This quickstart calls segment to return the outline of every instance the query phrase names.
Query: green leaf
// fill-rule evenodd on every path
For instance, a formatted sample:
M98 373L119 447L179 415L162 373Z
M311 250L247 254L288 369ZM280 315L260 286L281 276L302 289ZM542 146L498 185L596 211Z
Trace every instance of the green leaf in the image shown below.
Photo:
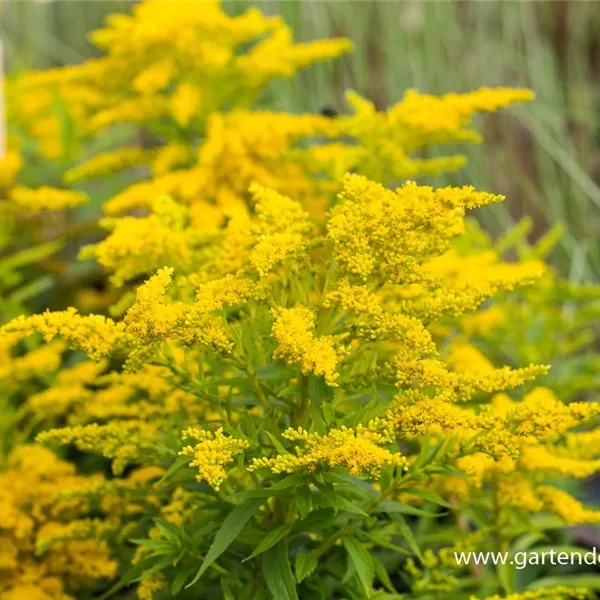
M383 501L371 511L374 514L382 513L393 514L405 514L414 516L433 517L440 517L444 513L436 513L417 508L409 505L405 505L394 501Z
M322 530L337 524L340 520L340 516L336 514L332 508L324 508L322 509L314 510L304 519L296 521L293 526L293 530L304 532Z
M100 596L98 600L105 600L124 587L140 579L140 576L144 569L143 564L136 564L129 568L119 579L116 583Z
M350 501L343 497L338 495L337 499L338 505L339 510L366 517L370 516L358 506Z
M270 531L261 541L252 553L241 562L244 562L266 551L286 536L291 529L291 525L284 524Z
M268 498L274 496L286 494L286 490L297 485L305 480L305 475L298 473L297 474L293 474L286 477L272 486L264 488L243 491L236 495L239 497L257 497Z
M328 425L334 421L335 417L335 412L331 404L325 402L322 406L322 411L326 424Z
M176 573L171 585L171 595L176 596L180 592L188 578L191 577L196 567L195 563L177 569Z
M380 559L376 556L372 554L372 558L374 563L375 574L387 591L393 594L397 594L397 590L395 589L385 566Z
M511 551L513 554L517 552L522 551L528 550L532 546L537 543L543 540L547 539L547 536L537 532L528 533L517 539L512 546ZM535 552L535 549L531 550Z
M421 450L420 455L413 465L413 469L418 469L426 467L434 461L442 451L443 447L445 446L443 453L446 453L449 447L453 442L452 438L443 438L431 448L429 445L429 437L425 435Z
M170 478L175 472L184 466L188 465L191 459L187 456L178 456L174 461L169 467L162 477L158 481L159 484Z
M317 482L316 485L329 504L337 513L338 507L338 501L336 492L335 488L333 484L329 482L325 482L323 483Z
M304 579L314 571L318 564L318 559L313 553L298 553L295 558L295 572L298 583L302 582Z
M204 573L215 561L226 550L239 534L245 525L263 502L263 499L256 499L252 498L237 506L232 510L224 520L216 535L214 540L199 570L191 583L185 587L188 588L197 582Z
M347 552L349 557L355 568L361 583L368 595L371 590L374 576L374 565L371 555L356 538L349 536L342 539L344 547Z
M270 364L262 365L257 369L256 376L256 380L271 380L273 379L286 381L294 377L297 373L296 369L294 369L288 366L276 363L272 363Z
M419 546L416 540L412 531L409 526L401 515L397 513L390 514L392 519L397 526L400 533L403 536L412 552L422 560L422 557Z
M583 574L581 575L562 575L558 577L548 577L537 580L528 586L528 589L538 589L542 588L564 586L582 588L593 590L600 590L600 575L588 574Z
M235 600L235 597L232 592L226 580L222 579L221 582L221 588L223 595L223 600Z
M360 535L371 542L379 546L392 550L397 553L409 556L411 553L407 550L380 537L371 534L364 531L360 531Z
M445 507L452 508L452 505L450 504L440 496L434 492L429 490L420 488L409 487L407 488L402 488L402 492L422 498L428 501Z
M265 433L270 440L271 442L279 453L284 455L288 454L288 452L285 448L274 435L272 435L269 431L265 431Z
M313 494L308 485L302 485L297 488L294 493L294 497L301 519L303 519L309 514L312 509L312 502Z
M242 421L246 433L251 440L256 441L258 434L252 417L247 409L244 409Z
M39 295L50 289L55 283L52 277L48 276L42 276L23 285L10 293L7 300L11 303L21 303Z
M267 586L274 600L299 600L297 594L295 581L290 564L287 546L285 540L281 540L277 545L273 546L264 554L263 561L263 571Z
M500 584L505 594L508 595L515 591L515 570L514 566L509 563L497 565L496 570L497 577Z
M59 251L65 244L61 241L52 241L24 249L0 260L0 272L23 267L33 263L36 263Z

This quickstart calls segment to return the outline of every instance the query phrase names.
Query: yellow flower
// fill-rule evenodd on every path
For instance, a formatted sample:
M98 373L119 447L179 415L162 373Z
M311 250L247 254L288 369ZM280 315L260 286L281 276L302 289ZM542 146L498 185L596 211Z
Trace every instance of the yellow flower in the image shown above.
M196 114L200 112L202 97L201 89L197 86L188 82L182 82L177 88L170 98L169 105L170 112L176 122L183 127L187 126Z
M116 172L140 165L147 164L154 153L148 150L139 148L119 148L119 149L97 154L90 159L74 167L65 173L64 177L65 183L73 183L83 179L95 177L101 177L111 173Z
M143 577L137 587L136 594L139 600L154 600L155 594L166 587L167 581L165 577L160 573L154 575Z
M534 473L542 471L551 474L574 478L585 478L600 470L600 460L585 460L558 456L554 453L544 446L537 444L532 444L523 446L521 452L520 461L520 467L525 471Z
M131 420L129 421L112 421L105 425L93 424L82 426L66 427L58 429L51 429L38 435L36 441L43 444L56 443L63 445L73 444L80 450L84 452L95 452L113 460L112 470L116 475L121 474L127 465L131 463L140 462L142 449L150 445L155 435L156 427L139 421Z
M128 339L125 333L123 325L100 315L91 315L85 316L79 315L74 308L70 308L65 311L51 312L26 317L21 315L0 328L0 336L9 333L18 333L25 337L37 332L41 334L47 343L59 336L75 348L86 352L91 359L98 360L126 346Z
M486 429L492 427L492 422L489 417L479 416L472 411L463 408L452 403L441 397L429 398L421 393L409 390L399 397L396 402L388 411L386 415L386 420L391 423L398 436L409 435L424 435L428 433L458 433L462 432L474 435L482 429Z
M326 383L334 387L339 376L336 370L337 365L341 359L334 346L334 340L332 336L314 336L315 323L314 314L306 307L298 306L290 309L281 309L275 315L275 322L272 329L272 334L277 340L279 344L273 355L275 359L283 360L289 364L299 363L302 372L306 374L311 373L324 376Z
M247 441L225 436L221 428L214 432L193 428L183 431L184 438L192 438L198 441L194 446L187 446L181 451L180 455L193 457L189 467L197 467L199 472L195 477L198 482L206 481L214 489L219 490L222 483L227 477L227 473L224 468L233 461L234 456L241 453L251 445Z
M83 205L88 201L87 195L81 192L54 188L44 186L34 189L19 185L11 189L8 197L10 202L17 208L28 212L34 214L49 210L55 211L73 208Z
M12 185L17 175L20 171L23 165L23 161L20 152L13 148L9 148L0 160L0 189L7 188Z
M401 283L425 282L431 279L422 266L426 261L448 250L450 240L462 231L462 218L464 210L503 200L500 196L475 191L472 187L458 188L446 188L434 191L431 187L418 186L411 181L394 192L357 175L347 175L344 181L340 201L333 210L327 226L328 236L334 244L334 257L351 273L363 279L376 278Z
M114 521L88 517L92 510L86 491L103 483L100 475L85 476L77 474L74 465L61 460L49 450L33 444L18 447L9 455L7 468L0 476L0 521L2 530L0 556L0 594L1 598L50 600L71 598L67 591L74 593L89 586L92 581L100 579L113 579L117 570L117 562L112 559L108 545L96 535L101 532L105 533L114 527Z
M186 344L201 343L226 353L230 352L232 345L219 320L206 313L202 306L191 305L180 301L169 301L166 295L167 289L171 282L173 269L164 267L137 289L135 302L129 309L124 319L125 331L143 347L171 338L180 340Z
M600 523L600 510L595 510L587 508L580 502L564 491L552 486L539 486L536 491L548 511L557 515L567 524L571 525L591 523Z
M113 274L111 279L115 285L121 285L129 279L152 272L166 264L188 271L194 257L194 231L185 228L187 220L187 210L168 197L161 197L154 200L152 214L144 218L125 217L114 222L110 221L105 222L109 227L114 226L113 230L107 238L98 244L84 248L81 253L81 258L89 258L93 257Z
M542 387L538 387L524 397L523 401L515 404L507 416L507 423L516 434L523 436L532 436L540 440L552 440L556 439L570 429L595 416L600 415L600 404L593 402L576 402L565 404L558 400L551 390Z
M461 373L481 374L484 375L493 371L493 366L477 348L471 344L454 342L451 347L449 353L446 357L446 361L456 372Z
M545 587L535 590L530 590L518 593L512 593L502 596L498 595L488 596L482 600L584 600L589 597L588 589L581 588L562 586ZM470 600L481 600L474 596L470 596Z
M290 473L304 469L313 472L326 466L333 468L339 466L346 468L353 475L365 475L370 478L377 479L382 466L388 465L408 469L408 460L399 453L393 453L382 447L391 443L390 438L383 433L375 432L360 425L355 429L343 428L330 430L324 437L316 433L309 433L302 429L288 429L282 434L286 439L305 442L303 448L296 448L297 454L279 455L273 458L255 458L248 469L269 468L275 473Z
M196 294L196 302L193 308L200 313L208 313L216 310L220 310L227 306L237 306L242 305L253 299L256 300L261 298L264 293L260 286L249 279L236 277L228 273L225 277L207 282L201 285Z

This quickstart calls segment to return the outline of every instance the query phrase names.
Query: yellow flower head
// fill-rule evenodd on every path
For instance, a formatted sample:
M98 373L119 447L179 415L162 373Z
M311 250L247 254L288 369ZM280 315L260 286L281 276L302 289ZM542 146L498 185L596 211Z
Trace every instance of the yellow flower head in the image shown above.
M343 428L330 430L325 437L315 433L309 433L302 429L288 429L282 435L289 440L305 442L303 448L296 448L297 454L279 455L273 458L258 458L253 461L250 469L269 468L275 473L290 473L305 469L310 472L327 466L333 468L339 466L346 468L352 475L364 475L371 478L377 479L382 466L388 465L408 469L408 460L398 452L394 453L382 447L392 442L385 433L376 432L360 425L355 429Z
M196 446L187 446L181 451L180 455L193 457L189 467L197 467L199 471L195 478L200 482L205 481L217 491L227 477L226 466L233 462L234 456L243 452L249 445L248 441L225 436L221 428L214 432L193 428L183 431L183 437L197 440Z

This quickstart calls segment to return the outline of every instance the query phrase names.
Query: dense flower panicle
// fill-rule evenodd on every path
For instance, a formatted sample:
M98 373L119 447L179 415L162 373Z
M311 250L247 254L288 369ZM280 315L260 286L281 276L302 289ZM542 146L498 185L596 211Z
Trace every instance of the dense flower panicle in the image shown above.
M59 157L64 148L50 145L62 124L50 114L52 90L64 101L67 113L75 121L79 135L87 135L120 122L150 124L154 121L169 119L178 127L199 127L210 113L228 107L230 101L243 106L251 103L273 79L291 76L299 69L344 53L351 47L347 40L337 39L301 44L293 44L288 26L279 17L265 17L254 8L237 17L231 17L222 10L218 2L203 3L202 8L186 2L160 2L146 1L135 7L132 16L117 15L108 19L107 27L92 34L92 40L107 52L106 56L78 65L54 69L41 75L25 74L17 83L19 91L27 90L29 99L39 92L40 100L24 105L10 105L12 117L29 125L29 133L42 142L46 154ZM103 87L97 88L97 81L103 81ZM47 125L42 129L42 118Z
M582 588L564 586L557 586L553 587L545 587L535 590L529 590L522 592L509 594L504 596L496 595L486 597L481 600L584 600L589 597L588 589ZM473 595L469 600L480 600Z
M64 179L66 183L73 183L83 179L95 177L101 177L108 174L138 166L147 164L155 154L146 149L136 148L120 148L116 150L100 153L96 155L87 161L72 168L65 173Z
M52 387L29 396L24 408L34 414L43 415L49 420L63 416L69 413L74 407L91 399L92 395L91 391L82 386L75 386L71 385L64 387Z
M421 94L414 90L407 91L404 100L390 110L392 121L401 121L409 128L419 129L423 132L425 140L420 140L421 145L426 139L425 135L446 131L448 136L445 141L461 139L453 136L462 136L470 134L462 129L469 121L473 114L480 112L490 112L517 102L533 100L534 95L532 91L527 89L493 88L480 88L482 89L464 94L449 93L438 97L426 94Z
M102 478L96 475L87 477L76 474L74 465L61 461L50 451L36 445L24 445L10 455L8 469L0 475L0 538L2 542L0 553L0 595L4 598L37 598L44 600L72 597L69 593L89 586L92 580L114 578L118 563L111 558L109 547L90 530L81 528L74 536L74 516L80 516L84 520L91 508L86 500L60 500L59 495L68 491L72 493L98 483ZM53 531L53 540L48 539ZM69 530L66 536L64 528Z
M375 277L399 283L413 283L426 282L429 278L422 264L449 249L450 240L462 232L462 221L463 209L501 200L499 196L477 192L473 188L436 190L410 183L393 192L358 175L347 175L340 197L341 201L333 210L328 226L328 236L334 244L335 257L351 273L365 280Z
M218 491L223 481L228 477L224 467L233 462L234 456L241 453L251 445L244 440L224 436L222 428L214 432L192 428L183 432L184 438L192 438L198 441L194 446L187 446L181 451L180 455L193 457L189 467L197 467L199 472L196 476L197 482L205 481Z
M464 314L476 311L485 301L504 291L513 291L522 286L528 286L539 280L545 271L545 266L538 261L532 260L514 264L501 262L495 252L479 253L474 256L461 257L452 249L426 263L425 268L432 278L442 284L432 290L424 287L414 289L411 299L400 299L398 308L407 314L423 320L438 320L445 316L460 317L464 315L468 318L473 315ZM498 323L497 314L494 323Z
M445 361L455 372L462 373L480 374L483 375L488 374L495 369L491 363L479 349L471 344L456 341L451 344L448 354L445 357Z
M153 272L166 263L185 271L190 270L194 256L194 239L200 232L185 228L188 216L186 210L167 197L159 197L153 203L153 212L145 218L126 217L115 222L109 221L104 223L113 230L106 239L96 245L84 247L80 255L84 258L94 258L103 266L113 273L111 280L116 285L123 285L127 280Z
M473 435L479 433L481 429L489 429L494 422L486 415L480 416L473 412L455 404L442 397L431 398L421 393L407 392L398 397L397 403L390 408L386 416L399 436L410 435L418 435L446 433L451 434L464 432Z
M164 267L137 289L135 302L128 310L124 320L126 332L142 346L148 346L167 339L177 339L187 344L199 342L226 353L231 350L231 343L219 320L205 314L206 310L195 311L195 305L190 305L180 301L170 301L166 296L167 289L171 282L173 269Z
M255 230L257 241L250 253L250 263L263 277L288 258L298 258L304 254L308 245L307 233L311 230L312 226L307 214L298 202L293 201L289 198L255 183L250 189L253 196L257 218Z
M12 188L9 194L9 201L17 208L28 212L34 214L49 210L55 211L74 208L84 204L88 201L87 195L81 192L54 188L45 186L34 189L19 185Z
M585 460L560 457L550 451L547 447L540 445L526 445L521 449L520 465L522 469L533 473L542 471L560 476L564 476L572 478L584 478L589 476L600 470L600 460Z
M124 319L127 332L144 343L166 338L172 331L176 322L182 317L181 304L169 304L165 302L166 288L171 284L173 269L165 267L159 271L136 290L136 301L129 309Z
M569 430L600 414L600 404L593 402L573 402L565 405L547 388L537 387L524 397L523 401L516 403L504 404L503 410L506 420L516 434L524 437L531 436L541 440L553 441L563 435Z
M565 444L563 452L574 458L587 459L595 458L600 456L600 427L589 431L583 431L568 433L565 437Z
M521 510L527 513L536 513L542 511L544 507L531 482L525 478L513 472L505 474L495 474L495 495L498 501L508 510L512 508Z
M436 144L444 144L454 142L481 142L481 135L468 128L472 115L477 112L492 111L516 102L529 101L534 97L530 90L499 88L483 88L474 92L465 94L447 94L438 97L420 93L415 90L408 90L401 101L384 111L377 111L374 104L353 92L347 93L347 100L356 113L346 119L344 131L358 140L358 149L349 149L355 160L360 173L376 180L395 181L425 175L431 175L459 169L466 163L466 157L459 155L428 158L412 158L409 153ZM346 164L345 170L349 170L350 164Z
M496 327L506 321L506 314L503 308L497 304L488 308L479 310L473 314L464 315L461 320L462 329L468 337L475 334L482 335L487 335L494 331Z
M219 208L221 213L233 207L243 207L247 204L248 188L254 181L294 196L306 198L306 202L315 202L314 197L333 192L337 188L336 182L310 177L323 171L322 163L315 163L310 149L296 148L296 143L315 136L335 136L339 128L329 119L317 116L243 111L235 111L228 113L212 113L208 119L203 143L191 165L181 168L157 173L153 179L134 184L105 203L104 209L110 216L117 216L137 207L148 207L154 197L163 194L169 194L192 206L206 201ZM321 205L328 197L322 196Z
M127 339L123 325L100 315L80 316L74 308L70 308L65 311L44 313L27 317L19 316L12 321L0 328L0 334L17 333L28 336L39 332L47 343L57 337L61 337L73 347L82 350L87 353L90 358L98 360L115 352L126 345Z
M311 227L306 211L302 208L301 204L273 190L257 184L252 184L249 190L253 198L254 208L258 216L260 232L264 234L275 233L283 231L304 232Z
M277 265L284 262L288 257L301 257L305 248L305 239L299 234L285 232L273 234L265 234L261 236L258 242L252 250L250 260L253 267L257 270L260 275L265 276Z
M275 320L272 330L272 335L278 340L278 345L273 356L290 364L299 363L303 374L313 373L324 377L329 386L335 386L339 375L336 371L337 364L341 361L341 356L336 349L333 336L315 336L315 316L307 307L298 306L290 309L281 309L275 316Z
M144 577L140 582L136 590L136 595L139 600L154 600L156 594L166 587L167 583L166 579L162 573L157 574Z
M338 303L344 310L356 315L356 330L358 335L368 340L388 339L393 342L401 344L412 352L424 355L437 354L437 350L430 333L421 321L396 311L394 306L387 308L385 297L369 291L367 285L351 285L347 278L342 278L326 296L323 301L323 307L328 308L333 307Z
M23 166L23 159L20 152L14 148L8 148L0 159L0 189L3 190L10 187L14 182L17 175L21 170Z
M462 373L449 369L444 361L433 358L418 358L406 352L400 352L396 356L393 366L395 380L398 387L405 387L411 384L418 388L436 387L451 392L458 399L464 401L470 399L478 393L494 393L522 385L548 372L549 367L545 365L530 365L526 367L515 369L504 367L483 372L479 371Z
M24 313L0 328L0 517L0 598L52 600L103 594L118 572L141 600L173 595L253 598L261 584L266 593L283 595L272 578L275 558L289 597L303 597L315 590L328 597L397 593L385 572L391 563L402 569L402 593L408 597L485 595L516 584L491 565L456 565L454 552L512 548L523 541L556 540L555 525L599 523L599 512L563 490L599 469L598 402L592 402L598 364L579 355L595 341L588 325L597 313L598 293L562 283L543 261L557 236L555 229L531 246L523 223L495 242L465 213L504 198L466 186L434 189L405 179L459 169L467 160L453 150L440 157L432 145L480 142L471 124L474 115L533 98L528 90L500 88L437 96L411 91L385 111L350 91L346 97L353 114L294 115L260 109L259 98L270 82L350 49L347 39L296 44L282 18L265 16L253 8L232 17L217 3L142 1L127 15L114 15L91 38L105 54L78 65L20 75L7 83L7 117L19 134L0 163L2 265L0 287L7 291L6 314ZM25 261L59 251L47 245L46 212L77 208L86 201L85 193L31 183L29 167L42 161L67 185L97 177L110 196L102 207L107 236L80 251L105 269L111 286L96 292L97 310L76 296L75 307L104 314L80 314L75 308L28 316L39 268L60 284L64 260L38 266ZM504 600L581 599L581 589L556 587L507 594ZM22 443L30 441L75 446L67 463L41 446ZM91 137L103 139L100 153L85 156ZM443 523L443 536L429 535ZM108 459L113 475L103 477Z
M66 346L61 342L57 341L35 348L24 354L19 354L15 351L22 336L18 331L0 337L0 381L8 390L23 384L28 380L43 377L54 372L60 367L63 354Z
M548 511L558 516L567 524L573 525L591 523L593 524L600 523L600 510L595 510L587 508L580 502L564 491L552 486L539 486L536 490L536 492L545 505Z
M297 454L279 455L273 458L258 458L253 460L250 469L268 468L275 473L291 473L305 469L310 472L325 467L343 466L352 474L378 479L380 468L387 465L408 469L408 460L398 452L394 453L382 447L390 444L392 440L384 433L372 431L360 425L355 429L343 428L330 430L325 436L299 429L287 429L282 435L288 440L305 442L302 448L296 447Z
M80 450L84 452L95 452L113 460L113 472L118 475L122 473L127 464L140 462L142 458L142 450L151 444L156 432L156 427L136 420L129 421L114 421L104 425L93 423L89 425L69 427L49 430L38 435L37 440L40 444L56 443L64 445L73 444Z
M224 277L207 282L201 285L198 289L196 295L196 302L193 309L202 314L207 313L227 307L243 305L249 301L262 299L264 291L261 287L250 279L234 276L229 274Z

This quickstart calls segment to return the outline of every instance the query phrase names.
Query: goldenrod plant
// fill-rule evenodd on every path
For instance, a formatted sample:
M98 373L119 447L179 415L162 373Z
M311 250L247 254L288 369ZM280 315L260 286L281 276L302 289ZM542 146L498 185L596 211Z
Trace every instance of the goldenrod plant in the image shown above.
M347 96L355 114L336 117L264 112L259 99L270 81L350 49L346 39L294 45L286 23L253 10L232 18L216 3L145 2L135 5L132 16L115 15L92 38L106 54L77 66L21 75L9 86L21 94L14 119L22 141L51 164L65 154L53 123L68 116L75 154L57 166L63 188L26 188L18 181L22 162L9 153L0 166L6 209L14 212L16 232L28 223L23 213L66 214L86 199L73 182L129 170L103 204L107 237L80 236L81 257L97 261L108 279L97 292L96 312L50 300L39 311L28 296L0 329L2 437L0 451L0 597L8 600L94 598L284 600L304 599L559 600L587 598L599 580L574 568L557 578L549 566L522 570L513 563L468 564L457 561L458 552L539 553L553 544L582 554L566 527L599 523L600 511L582 499L580 482L599 469L597 357L592 356L598 291L564 283L545 261L558 230L532 246L525 240L526 223L494 242L467 215L504 198L472 187L419 186L410 179L461 167L463 157L428 158L426 151L433 145L480 141L469 125L473 114L533 98L528 90L492 89L436 97L409 91L399 103L382 113L352 92ZM98 142L122 124L128 126L128 144L96 152ZM13 234L16 247L30 241Z

